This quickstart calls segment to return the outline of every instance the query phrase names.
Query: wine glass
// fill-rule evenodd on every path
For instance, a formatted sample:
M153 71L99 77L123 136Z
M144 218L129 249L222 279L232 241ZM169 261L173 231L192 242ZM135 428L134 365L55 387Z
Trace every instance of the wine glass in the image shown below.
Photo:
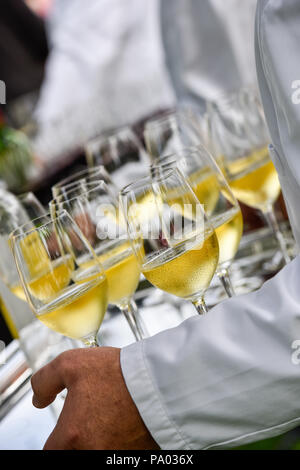
M100 164L104 166L109 173L113 175L114 183L120 188L129 183L146 174L149 158L137 136L130 127L126 126L115 130L104 133L95 139L89 142L85 148L87 163L89 167Z
M112 181L104 166L100 165L92 168L87 168L84 170L75 173L69 176L55 184L52 188L52 194L54 198L75 187L81 184L83 191L86 183L96 182L99 181L103 181L107 184L111 191L117 194L118 190Z
M290 261L284 237L279 228L274 211L273 206L279 195L281 188L275 167L270 157L272 150L262 108L256 95L248 89L240 92L222 97L216 102L208 104L208 111L211 143L214 149L214 155L222 158L224 173L236 198L241 202L253 208L260 210L275 236L277 240L285 263Z
M196 129L196 128L187 112L182 110L168 111L158 118L154 118L146 122L144 133L144 137L147 150L151 159L154 163L157 158L169 155L177 152L185 148L195 147L201 143L201 134Z
M35 195L31 192L27 192L17 196L23 208L26 212L29 219L30 220L32 220L39 217L44 215L47 213L45 209L41 203Z
M141 319L133 296L139 282L141 270L138 261L134 255L127 235L125 222L120 217L117 200L103 180L99 182L86 183L84 191L81 186L73 187L50 202L50 211L53 217L65 210L71 215L92 246L105 271L108 283L108 297L109 303L118 307L124 315L137 341L147 336L146 329Z
M219 255L219 249L217 237L203 210L202 206L181 172L175 167L161 168L159 174L155 173L123 188L120 194L120 198L129 236L131 240L133 249L141 265L144 276L155 286L166 292L191 301L200 315L207 312L204 296L218 265Z
M151 156L153 168L157 165L180 161L180 168L186 178L202 204L208 216L213 218L212 222L214 226L219 240L220 252L220 260L217 273L228 296L232 297L234 293L228 269L237 251L243 230L243 222L241 212L237 201L231 191L220 168L202 144L203 134L196 126L196 115L192 118L191 111L170 112L158 119L150 120L146 125L144 134L147 148Z
M233 297L234 291L228 270L237 252L242 234L243 230L243 220L240 208L238 203L218 166L203 146L199 145L197 148L184 149L172 155L163 157L158 157L151 167L151 172L159 175L162 167L173 166L178 166L199 200L202 204L206 214L214 228L218 239L219 247L219 264L216 272L221 281L228 296Z
M25 354L30 367L34 370L51 357L64 349L79 346L73 341L67 341L62 337L54 332L49 330L36 320L30 308L28 307L26 298L9 244L9 236L12 231L34 218L42 217L45 222L50 220L43 206L33 193L26 193L16 196L7 192L0 193L0 248L1 252L0 263L0 278L13 295L17 297L21 302L16 302L14 298L7 293L4 293L2 312L6 323L13 337L19 340L21 348Z
M15 196L7 192L0 195L0 206L1 210L0 227L0 247L1 251L0 264L0 276L5 285L9 288L11 292L21 300L26 301L25 293L21 285L20 280L12 254L9 248L8 243L10 233L18 227L28 222L32 219L40 217L46 217L46 211L40 202L32 192L25 193L18 196Z
M2 313L11 333L12 337L18 339L20 346L32 370L36 370L47 361L54 357L61 352L72 347L78 347L78 342L67 339L47 328L36 319L28 305L26 298L9 244L9 236L12 231L34 218L42 217L45 222L50 220L43 206L33 193L30 192L16 196L6 192L2 195L0 191L0 248L1 252L0 263L0 278L13 295L3 292L3 298ZM14 296L20 300L15 301Z
M48 217L42 217L29 222L15 230L10 236L9 241L24 291L28 302L35 316L50 329L74 339L79 339L87 346L97 346L96 336L107 308L107 282L104 270L87 240L71 217L64 211L50 221Z
M4 284L11 290L19 284L20 284L18 275L13 258L8 245L8 238L10 233L20 224L25 223L28 219L26 212L17 197L4 189L0 188L0 249L1 253L0 260L0 277ZM19 330L31 320L25 315L20 315L18 311L14 311L11 307L10 309L6 299L6 301L2 313L8 328L13 338L19 338ZM19 292L23 293L22 287ZM31 318L31 311L29 314Z

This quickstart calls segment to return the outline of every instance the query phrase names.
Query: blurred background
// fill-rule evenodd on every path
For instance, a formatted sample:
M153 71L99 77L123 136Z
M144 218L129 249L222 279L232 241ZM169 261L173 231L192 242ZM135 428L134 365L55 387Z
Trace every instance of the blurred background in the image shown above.
M0 105L0 186L16 195L31 191L44 207L51 198L51 187L58 181L86 167L88 162L86 148L91 141L125 126L130 128L144 146L143 133L145 123L171 109L189 110L203 123L208 110L208 104L245 89L258 96L254 51L254 28L256 0L202 0L88 0L2 0L0 20L0 78L6 85L6 103ZM13 436L16 429L8 418L28 392L28 382L33 365L28 362L28 352L23 342L19 351L18 332L14 334L7 319L11 311L16 310L26 316L24 302L16 300L1 281L0 289L2 312L0 319L0 338L9 348L6 363L0 372L0 449L8 445L3 428L9 429ZM237 293L245 293L260 287L263 282L273 276L282 266L276 243L259 210L241 203L244 222L244 234L232 271ZM152 333L179 323L192 314L188 307L173 301L159 298L149 302L142 285L136 295L146 322L152 305L158 303L163 312L167 307L175 312L168 316L169 320L154 327ZM108 172L113 174L120 188L132 179L132 160L145 171L144 161L129 157L117 163L101 155L98 162L105 165ZM298 446L299 430L279 438L252 446L254 448L294 448ZM287 239L293 255L293 243L283 198L281 194L275 204L276 217ZM119 344L112 323L107 323L103 335L107 337L107 344L122 346L133 339L125 337ZM224 298L214 283L208 297L210 306ZM25 442L17 437L11 446L41 446L41 441ZM32 410L22 404L27 411L24 420L30 420ZM162 312L157 309L157 320Z

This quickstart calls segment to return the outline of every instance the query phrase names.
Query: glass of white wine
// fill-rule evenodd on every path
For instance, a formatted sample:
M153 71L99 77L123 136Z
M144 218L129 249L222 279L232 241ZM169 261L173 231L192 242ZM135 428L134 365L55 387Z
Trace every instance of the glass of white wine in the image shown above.
M79 339L87 346L97 346L96 336L106 311L108 298L108 292L107 282L104 270L87 240L71 217L64 211L57 218L50 220L44 217L31 221L12 232L9 240L16 265L27 300L35 316L50 329L74 339Z
M32 192L28 192L16 197L14 195L7 193L0 201L1 214L0 247L2 254L0 258L0 277L13 294L17 296L20 300L26 301L25 294L23 290L13 257L8 245L9 235L20 226L27 223L31 220L36 218L43 217L46 222L47 220L46 211L40 202Z
M271 146L262 108L255 93L250 90L243 90L238 93L222 97L217 102L208 104L208 109L210 136L214 156L222 160L224 173L236 198L243 203L262 212L267 223L272 230L277 240L285 263L290 261L284 237L279 228L274 211L273 206L281 191L279 180L275 167L270 157Z
M228 297L232 297L234 292L229 273L229 268L237 252L243 231L243 219L239 205L237 201L218 166L203 146L198 145L198 147L185 149L169 156L158 157L151 167L151 171L159 175L162 167L170 166L178 166L204 208L205 212L214 228L218 239L219 247L219 264L217 270L217 274L223 285Z
M213 228L209 222L199 201L179 169L175 167L162 168L159 174L155 173L127 186L121 191L120 196L122 207L127 224L127 228L135 254L141 265L144 276L155 286L168 293L191 301L200 315L207 312L204 296L218 265L219 257L219 247L217 237Z
M141 271L140 265L132 250L124 221L120 216L117 199L110 191L104 181L85 183L85 189L80 185L74 186L50 202L49 207L53 218L65 210L69 213L86 237L104 268L108 283L108 299L109 303L118 307L124 315L136 340L140 340L148 336L145 325L144 325L133 297L139 283Z

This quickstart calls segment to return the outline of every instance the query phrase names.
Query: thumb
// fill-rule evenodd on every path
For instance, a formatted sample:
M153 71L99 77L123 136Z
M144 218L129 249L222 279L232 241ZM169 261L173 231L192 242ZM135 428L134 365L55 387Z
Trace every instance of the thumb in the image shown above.
M65 353L62 354L34 374L31 379L31 383L33 391L33 397L32 402L35 407L39 408L43 408L51 404L55 399L58 393L60 393L67 386L65 378L64 367L62 357Z

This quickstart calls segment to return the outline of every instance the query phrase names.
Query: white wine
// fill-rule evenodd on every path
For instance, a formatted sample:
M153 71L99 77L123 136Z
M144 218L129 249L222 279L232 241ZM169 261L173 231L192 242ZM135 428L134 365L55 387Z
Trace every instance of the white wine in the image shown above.
M135 202L132 201L127 209L128 218L130 222L137 223L137 222L141 224L146 221L151 219L156 214L159 209L159 205L163 204L158 195L154 195L152 191L147 191L137 198Z
M109 303L120 306L121 305L128 302L134 293L138 285L140 276L141 268L139 263L128 241L123 243L118 243L118 244L104 253L99 255L98 258L104 268L108 283L108 295Z
M187 176L187 180L193 191L193 193L189 191L186 187L176 187L168 190L165 197L169 205L172 206L184 216L192 219L196 217L196 211L195 196L203 206L204 210L208 215L212 214L220 198L222 187L221 189L216 175L211 172L211 170L201 169Z
M219 247L219 265L222 267L227 267L235 256L239 246L240 241L243 231L243 220L241 212L239 208L233 207L233 208L219 215L213 216L211 217L211 221L215 230L216 235L218 239Z
M275 202L279 195L280 191L280 184L276 170L269 156L268 148L266 147L252 153L250 156L246 156L228 164L228 176L231 188L237 199L249 206L264 211Z
M45 246L44 246L39 234L34 231L30 233L24 238L20 242L20 247L22 251L22 254L26 263L29 274L32 277L34 277L43 271L46 271L51 268L51 260L50 260Z
M95 261L87 261L83 263L76 270L73 259L69 255L53 261L49 259L48 268L45 272L46 264L39 264L43 271L39 273L27 284L27 288L31 296L31 303L38 319L43 322L46 326L63 335L76 339L82 339L95 334L98 330L105 314L107 306L107 281L102 272L99 272L100 265Z
M73 273L74 267L74 263L71 257L66 257L63 261L60 259L55 262L55 261L50 264L50 259L49 262L48 268L45 272L44 270L35 277L32 281L28 283L28 289L31 295L43 302L47 302L69 285Z
M195 172L188 176L188 181L201 204L204 206L206 213L210 215L214 210L217 203L219 199L220 192L218 180L216 175L211 172L211 170L203 169Z
M107 281L101 274L98 279L96 278L87 283L75 283L69 288L67 293L59 297L49 304L45 309L46 311L41 310L37 317L42 322L51 329L66 336L76 339L84 339L96 334L101 324L107 308ZM41 285L45 286L45 280L41 279Z
M21 284L10 287L10 291L17 297L21 300L25 301L25 302L27 301L25 293L23 288Z
M200 244L199 239L195 238L193 242L185 242L173 248L167 249L161 254L151 259L143 266L142 271L145 277L155 286L171 294L187 299L192 300L203 294L209 285L218 265L219 254L219 250L217 238L214 232L208 232Z

